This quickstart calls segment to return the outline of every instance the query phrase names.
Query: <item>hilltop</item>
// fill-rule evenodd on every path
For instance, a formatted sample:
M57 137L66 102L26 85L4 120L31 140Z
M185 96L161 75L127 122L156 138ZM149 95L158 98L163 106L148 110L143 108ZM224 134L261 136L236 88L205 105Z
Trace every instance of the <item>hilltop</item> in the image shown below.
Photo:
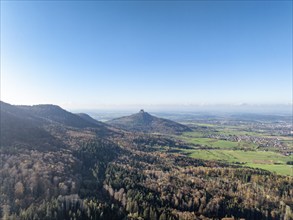
M1 101L0 104L1 121L0 132L1 136L0 147L4 147L8 149L14 147L24 147L30 149L37 149L50 150L64 147L70 141L79 136L79 139L83 138L87 138L103 137L107 134L111 133L109 125L97 121L89 116L85 119L83 114L80 116L67 111L56 105L45 105L23 106L11 105Z
M117 127L123 129L130 131L135 131L153 133L163 133L167 134L171 133L171 134L184 132L192 130L188 127L179 123L166 119L156 117L148 113L143 110L140 110L139 113L133 114L129 116L126 116L111 120L107 122L109 124Z
M44 119L48 122L53 122L61 124L67 126L78 128L94 127L101 126L105 126L105 124L101 123L95 123L98 122L93 119L91 120L93 121L87 120L86 120L79 115L69 112L56 105L48 104L43 104L45 105L22 106L15 106L17 107L24 110L33 115L39 117L40 119Z

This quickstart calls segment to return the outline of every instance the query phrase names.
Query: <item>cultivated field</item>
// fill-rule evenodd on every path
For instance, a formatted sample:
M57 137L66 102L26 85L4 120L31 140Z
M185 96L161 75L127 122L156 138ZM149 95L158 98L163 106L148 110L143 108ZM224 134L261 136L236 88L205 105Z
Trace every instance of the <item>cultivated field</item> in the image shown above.
M293 154L289 153L293 151L293 140L292 136L284 135L277 133L281 130L279 127L275 129L271 127L270 122L263 125L264 128L253 122L244 124L234 125L229 125L229 123L224 125L209 123L188 123L194 128L194 132L187 132L175 137L182 140L189 145L193 147L193 149L180 149L181 152L193 158L209 160L225 161L231 163L236 163L245 166L267 170L282 175L286 175L293 176L293 165L289 165L288 162L293 161ZM242 138L239 142L234 140L238 138Z

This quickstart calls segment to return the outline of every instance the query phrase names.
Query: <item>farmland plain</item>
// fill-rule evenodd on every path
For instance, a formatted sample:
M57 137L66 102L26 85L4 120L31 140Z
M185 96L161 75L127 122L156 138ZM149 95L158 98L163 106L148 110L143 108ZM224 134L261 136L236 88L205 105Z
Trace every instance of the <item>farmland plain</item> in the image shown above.
M188 149L178 149L179 152L193 158L208 160L224 161L232 164L236 164L249 167L262 169L282 175L286 175L293 176L293 167L292 163L293 159L293 138L289 130L293 128L290 120L278 121L272 120L240 121L224 119L195 121L190 120L186 121L180 121L193 128L193 132L185 132L175 137L183 141L192 148Z

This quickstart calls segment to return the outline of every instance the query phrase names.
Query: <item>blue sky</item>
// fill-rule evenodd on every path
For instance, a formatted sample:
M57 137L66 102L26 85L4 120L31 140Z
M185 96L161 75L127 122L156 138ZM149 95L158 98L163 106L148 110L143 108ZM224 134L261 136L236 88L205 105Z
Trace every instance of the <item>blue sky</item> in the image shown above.
M129 106L160 105L237 104L241 103L256 104L285 104L292 103L292 1L134 1L1 1L1 100L14 104L26 104L49 103L57 104L67 108L91 108Z

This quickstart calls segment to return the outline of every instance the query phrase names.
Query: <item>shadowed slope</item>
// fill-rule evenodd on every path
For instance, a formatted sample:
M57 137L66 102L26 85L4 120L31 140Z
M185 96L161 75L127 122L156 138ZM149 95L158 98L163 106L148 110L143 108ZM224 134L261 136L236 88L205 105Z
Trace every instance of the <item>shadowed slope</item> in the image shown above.
M70 138L76 138L90 134L94 139L94 136L102 138L113 133L109 128L109 125L97 121L89 117L85 117L83 113L81 116L71 113L55 105L46 105L24 106L16 106L1 102L1 134L0 145L12 147L15 146L25 146L30 149L46 149L59 148L64 146L65 142L69 143Z
M0 104L1 115L0 118L0 147L7 147L26 146L31 149L35 149L40 148L49 150L61 145L63 145L47 131L42 127L44 120L41 119L33 115L22 109L12 105L2 102Z

